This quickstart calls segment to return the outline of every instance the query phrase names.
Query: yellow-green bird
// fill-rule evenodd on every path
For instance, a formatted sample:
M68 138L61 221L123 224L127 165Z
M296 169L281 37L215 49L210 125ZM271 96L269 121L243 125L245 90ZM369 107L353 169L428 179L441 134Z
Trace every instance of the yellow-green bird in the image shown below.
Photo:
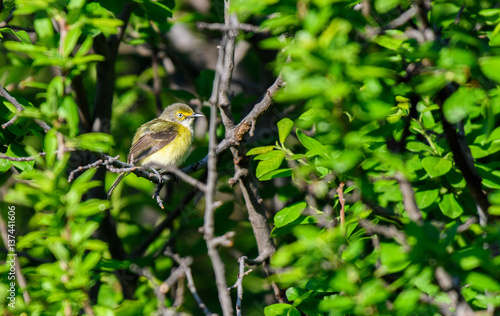
M176 103L167 107L159 117L148 122L139 127L133 138L131 147L128 155L127 162L133 165L160 171L168 167L180 165L185 159L191 146L193 139L193 123L195 118L204 116L203 114L195 113L192 108L185 104L181 103ZM122 172L112 185L108 193L110 197L114 189L125 175L126 173Z

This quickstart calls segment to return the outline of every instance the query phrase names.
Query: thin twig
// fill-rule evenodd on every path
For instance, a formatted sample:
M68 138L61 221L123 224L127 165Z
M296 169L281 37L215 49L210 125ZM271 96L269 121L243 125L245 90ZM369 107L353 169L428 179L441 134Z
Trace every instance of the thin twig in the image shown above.
M188 257L180 260L179 266L176 270L172 272L168 278L160 285L159 289L162 293L166 294L172 287L181 276L185 274L187 270L192 263L192 261L193 261L191 257Z
M175 175L185 182L203 192L206 192L206 185L202 182L192 177L181 170L177 168L173 167L167 167L166 170L171 173Z
M386 226L375 224L369 221L362 219L361 218L358 222L361 227L365 228L369 235L378 234L384 236L384 237L393 239L403 246L406 251L410 251L410 247L407 242L406 235L401 231L397 229L394 225Z
M470 149L463 133L457 133L456 126L449 123L443 111L443 105L445 101L453 92L453 87L449 85L439 91L435 102L439 105L442 119L443 128L450 148L453 155L453 159L456 165L463 175L469 190L476 203L478 212L479 222L482 227L487 226L488 216L488 211L490 204L486 195L482 189L482 178L478 175Z
M0 159L5 159L11 161L17 161L21 162L32 161L36 158L35 156L21 157L11 157L4 154L0 154ZM46 153L45 152L41 152L37 155L41 157L45 156Z
M466 6L464 3L460 8L454 21L454 24L457 25L459 24L461 17Z
M69 176L68 177L68 182L72 182L73 179L76 173L84 171L92 168L96 168L102 165L107 167L112 164L119 159L120 156L112 157L108 157L105 159L100 159L94 162L84 166L80 166L74 170L70 172ZM120 172L127 172L134 171L129 169L127 170L120 170ZM130 168L135 170L135 167Z
M3 97L12 104L13 104L16 109L17 109L18 113L24 111L24 107L13 97L5 90L3 86L0 85L0 96ZM48 124L41 120L37 119L35 119L35 121L39 126L43 128L45 132L48 132L51 128ZM5 125L10 122L10 121L2 125L3 128L5 128L9 125L6 126ZM13 122L9 124L10 126Z
M408 214L409 218L414 222L421 225L423 220L422 215L416 203L415 196L413 188L411 184L408 180L401 172L397 172L394 177L398 181L402 196L403 196L403 202L404 208Z
M345 200L343 192L343 188L345 184L344 182L341 182L336 190L338 194L341 207L340 212L340 226L343 227L344 227L345 223Z
M217 314L211 312L204 303L198 293L195 286L192 274L192 272L189 266L185 269L185 274L187 282L188 287L194 298L197 303L198 307L202 310L205 315L210 316L217 316ZM164 253L166 255L174 260L177 264L181 265L183 258L182 258L177 254L172 253L168 248ZM185 258L183 260L191 258L189 257Z
M234 25L233 27L227 27L227 25L222 23L213 23L201 22L197 22L196 25L197 29L202 30L218 31L222 32L226 32L231 30L234 29ZM245 32L262 33L268 33L268 31L260 29L260 28L261 27L250 24L244 23L239 23L236 27L238 28L237 29Z
M243 278L251 272L254 270L250 269L246 271L245 270L245 260L248 258L245 256L243 256L238 259L239 265L239 270L238 277L236 283L232 286L227 289L230 290L234 288L237 288L237 292L236 311L237 316L241 316L242 310L243 288Z

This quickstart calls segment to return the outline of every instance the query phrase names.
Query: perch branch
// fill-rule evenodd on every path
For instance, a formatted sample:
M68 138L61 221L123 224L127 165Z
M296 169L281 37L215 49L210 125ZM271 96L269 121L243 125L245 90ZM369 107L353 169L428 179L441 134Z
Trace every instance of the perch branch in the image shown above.
M3 86L0 85L0 96L4 98L9 102L14 105L18 112L19 113L15 115L13 119L2 125L3 130L4 129L14 123L15 120L20 112L24 111L24 107L13 97L5 90ZM48 132L51 128L48 124L41 120L35 118L35 122L46 132Z

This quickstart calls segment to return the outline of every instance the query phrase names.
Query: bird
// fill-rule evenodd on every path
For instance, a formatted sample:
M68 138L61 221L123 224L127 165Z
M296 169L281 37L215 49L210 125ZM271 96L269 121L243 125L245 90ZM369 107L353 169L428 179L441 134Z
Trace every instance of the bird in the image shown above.
M147 169L151 169L157 174L169 167L178 166L183 163L187 156L191 147L193 139L193 127L194 119L198 117L205 117L200 113L195 113L191 107L186 104L180 103L175 103L166 107L159 117L152 120L140 126L134 135L127 159L127 163ZM108 192L108 199L113 191L126 174L126 172L122 172L115 181Z

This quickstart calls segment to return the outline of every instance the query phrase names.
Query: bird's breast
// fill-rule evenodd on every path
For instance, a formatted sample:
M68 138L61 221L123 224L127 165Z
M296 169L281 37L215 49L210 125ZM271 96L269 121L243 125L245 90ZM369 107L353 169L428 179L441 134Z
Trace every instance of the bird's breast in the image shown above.
M165 169L166 167L175 166L182 164L186 158L192 143L193 135L191 131L183 126L179 126L179 133L177 137L161 149L152 154L141 161L140 165L146 167L151 167L157 169Z

